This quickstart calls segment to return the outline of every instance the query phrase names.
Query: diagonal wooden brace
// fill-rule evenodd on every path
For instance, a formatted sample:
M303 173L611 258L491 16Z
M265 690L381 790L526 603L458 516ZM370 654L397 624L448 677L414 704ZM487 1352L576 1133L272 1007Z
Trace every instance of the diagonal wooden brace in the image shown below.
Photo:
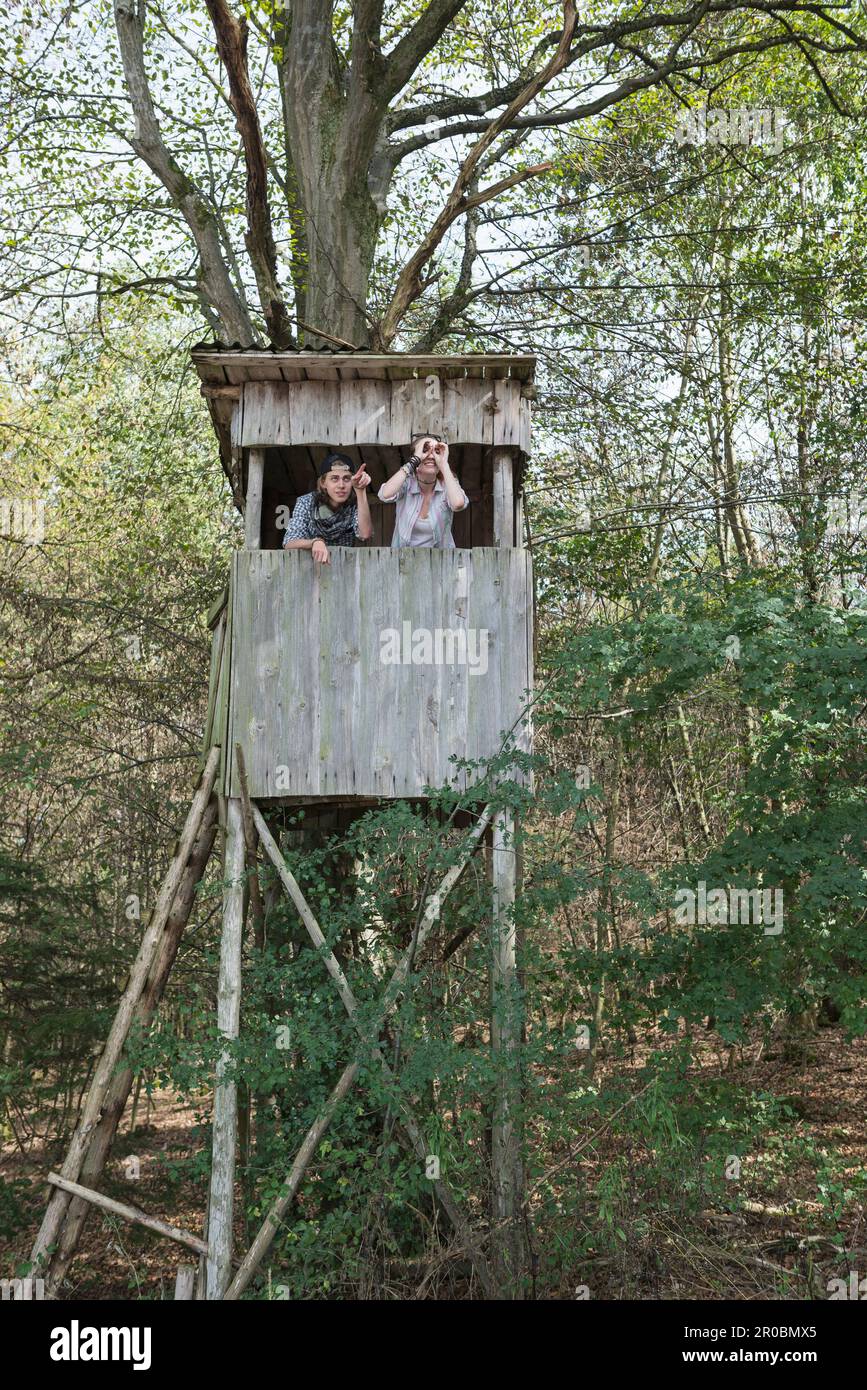
M199 1254L208 1254L208 1246L204 1241L182 1228L175 1227L130 1204L120 1202L85 1186L64 1179L53 1173L49 1173L48 1182L76 1197L125 1220L138 1224L163 1237L183 1245Z

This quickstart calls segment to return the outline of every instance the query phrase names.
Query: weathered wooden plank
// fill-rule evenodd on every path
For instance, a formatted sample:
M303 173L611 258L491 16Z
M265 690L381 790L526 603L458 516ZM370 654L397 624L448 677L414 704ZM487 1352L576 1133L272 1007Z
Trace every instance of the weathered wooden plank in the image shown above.
M521 1222L523 1183L520 1130L517 1114L520 1104L520 1072L515 1062L521 1039L514 908L516 889L515 814L510 810L499 812L494 821L492 842L493 944L491 963L491 1049L496 1081L491 1147L493 1248L499 1281L510 1298L520 1298L524 1255Z
M279 381L251 381L245 384L243 396L243 411L240 423L241 446L252 448L298 442L292 418L293 390L292 385Z
M262 502L264 475L265 454L263 448L254 448L249 450L245 515L245 545L249 550L260 549L262 524Z
M518 670L526 673L525 688L516 692L517 697L515 709L503 709L504 729L513 733L517 747L523 751L530 751L530 744L527 734L527 721L524 715L527 698L526 691L532 687L532 665L528 656L527 633L532 623L532 589L531 558L528 552L517 548L505 552L509 572L503 586L510 596L508 605L500 604L501 636L499 647L499 686L510 688Z
M231 1063L228 1052L223 1052L217 1062L212 1123L212 1160L209 1199L207 1278L207 1299L220 1300L231 1278L232 1235L237 1127L237 1085L230 1072ZM243 934L245 853L241 807L238 798L230 798L227 808L226 846L224 869L223 919L218 988L217 1027L227 1042L237 1038L240 1018L241 962Z
M524 455L529 455L531 446L531 400L521 397L519 412L519 430L518 445Z
M396 618L393 588L396 569L394 555L389 549L372 550L365 561L362 590L365 598L362 619L371 638L362 644L362 679L365 689L378 691L379 698L368 702L369 718L366 732L369 739L370 786L382 797L389 798L396 796L396 754L402 711L399 702L401 668L383 663L384 646L388 632L394 627ZM394 507L381 507L385 514L394 513Z
M234 452L242 449L243 425L243 400L239 395L230 405L229 428L231 448ZM230 390L240 393L241 387L224 387L223 390ZM225 418L222 403L217 409L221 418Z
M342 437L347 444L379 444L382 439L390 436L391 392L383 383L364 379L351 380L340 383L340 424Z
M477 442L489 447L494 443L494 423L495 383L477 381L468 379L458 383L460 399L460 408L455 423L455 439Z
M524 628L526 646L524 660L527 678L528 701L534 690L535 684L534 660L535 638L535 595L532 554L528 549L523 554L525 562L524 576L521 582L526 613ZM534 709L530 703L525 716L521 746L528 752L532 752L534 737ZM530 786L534 785L534 777L530 776Z
M497 448L493 452L492 462L493 468L493 525L495 546L510 547L514 545L514 489L513 485L514 467L511 451Z
M319 646L320 700L319 752L320 768L319 788L324 795L337 795L347 783L353 786L357 776L363 780L366 748L363 726L359 726L356 712L361 706L359 606L361 567L353 562L340 563L347 551L334 547L330 564L316 566L315 583L320 625Z
M442 435L452 443L519 446L521 434L521 402L519 381L445 377L435 372L404 375L395 380L341 379L288 382L250 382L245 386L242 407L236 413L234 442L247 448L310 444L361 445L406 448L413 433L426 432Z
M226 626L223 647L223 656L219 672L212 727L212 743L220 748L220 763L217 781L219 792L224 792L230 761L225 757L228 744L232 672L235 665L233 646L233 625L234 590L237 552L233 559L229 582L229 592L226 611Z
M462 788L466 785L466 774L449 764L452 757L463 759L467 757L470 684L480 678L471 674L467 675L457 662L443 668L441 717L448 736L440 751L445 768L445 779ZM469 597L474 571L474 556L470 549L443 564L443 590L449 601L447 613L447 626L454 632L462 635L465 642L469 639Z
M275 355L265 354L260 361L254 363L247 361L240 361L236 364L227 364L226 368L228 377L231 381L245 384L250 382L271 381L277 382L284 379L282 364Z
M226 644L227 613L225 606L218 617L212 640L209 688L209 696L202 750L200 762L202 767L214 742L214 730L215 710L223 664L223 655Z
M208 386L206 381L199 387L199 395L204 397L207 400L240 400L240 386ZM222 372L220 378L222 382Z
M197 1237L183 1229L174 1227L129 1204L123 1203L75 1182L67 1180L52 1172L48 1174L47 1182L67 1193L80 1198L126 1220L138 1224L159 1235L192 1249L198 1253L207 1253L207 1245Z
M521 385L519 381L509 379L490 382L493 393L492 400L486 404L492 407L492 438L494 446L504 446L519 447L521 434L521 408L522 402L520 394Z
M299 441L337 446L350 440L353 416L347 418L343 410L343 393L351 387L357 390L357 383L334 381L312 381L292 388L296 395L293 414L293 425Z
M438 725L440 668L418 659L420 642L438 626L434 616L434 592L440 582L434 557L442 553L429 549L418 550L404 549L399 552L401 602L399 615L402 645L410 645L411 663L405 668L404 695L400 705L400 733L404 743L404 783L398 782L399 792L405 796L412 785L421 790L431 778L436 776L435 758L431 749L439 731Z
M388 434L384 436L384 441L402 448L407 448L412 434L418 430L442 432L431 419L431 407L438 408L438 402L427 400L425 395L426 387L424 378L416 379L408 378L394 383L391 389Z
M473 549L473 567L468 599L468 640L473 646L474 667L479 674L468 676L467 737L467 757L474 761L495 757L500 749L500 733L504 720L502 711L514 709L516 693L514 688L502 690L500 632L501 606L515 600L498 582L501 573L508 573L506 556L493 549ZM518 671L511 667L510 678L514 681ZM470 775L474 781L480 774L477 770Z
M230 743L243 746L253 799L318 797L366 798L420 796L425 784L442 785L455 775L450 756L487 757L498 752L500 730L516 719L528 683L529 559L519 552L332 548L329 566L316 565L308 552L239 552L235 561ZM383 662L383 636L389 634L396 661Z

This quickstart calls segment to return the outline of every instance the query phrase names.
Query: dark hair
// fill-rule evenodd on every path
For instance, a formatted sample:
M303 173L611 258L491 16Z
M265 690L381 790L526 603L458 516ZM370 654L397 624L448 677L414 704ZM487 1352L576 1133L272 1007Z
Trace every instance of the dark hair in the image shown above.
M330 471L335 464L339 464L348 468L351 474L355 474L356 466L350 457L344 453L334 451L330 451L323 459L318 468L318 477L321 478Z
M411 434L410 441L410 446L411 448L414 441L421 438L430 438L438 442L446 443L445 437L430 432L422 431L416 431Z

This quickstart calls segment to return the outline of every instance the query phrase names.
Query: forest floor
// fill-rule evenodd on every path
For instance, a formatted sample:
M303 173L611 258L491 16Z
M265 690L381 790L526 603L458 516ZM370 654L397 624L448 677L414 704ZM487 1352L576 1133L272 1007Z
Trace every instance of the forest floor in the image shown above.
M806 1059L795 1064L778 1053L746 1049L733 1060L709 1042L701 1044L696 1082L722 1077L756 1093L774 1096L788 1105L786 1132L764 1132L760 1152L744 1164L735 1199L686 1216L665 1192L657 1203L642 1181L642 1154L621 1140L601 1138L577 1164L567 1163L560 1180L567 1197L570 1184L595 1192L601 1172L618 1152L634 1170L634 1214L620 1208L616 1216L623 1243L600 1243L600 1254L585 1239L582 1253L550 1257L562 1235L541 1211L533 1220L537 1295L546 1298L667 1299L827 1299L830 1279L849 1280L853 1269L867 1275L867 1235L863 1186L867 1137L867 1038L847 1043L838 1029L823 1028L810 1038ZM193 1109L169 1092L156 1092L149 1110L142 1096L136 1130L122 1129L99 1190L195 1234L201 1234L206 1190L204 1140ZM88 1221L64 1296L84 1300L172 1299L177 1265L196 1261L193 1253L99 1210ZM62 1164L63 1152L32 1143L25 1154L14 1144L0 1148L0 1277L10 1277L27 1257L45 1205L44 1173ZM637 1090L642 1057L640 1048L628 1062L601 1063L596 1076L634 1074ZM823 1201L817 1185L817 1158L833 1157L830 1197ZM198 1157L198 1177L190 1178L190 1160ZM237 1229L239 1246L254 1234ZM460 1288L449 1280L451 1297ZM585 1219L593 1222L592 1201Z

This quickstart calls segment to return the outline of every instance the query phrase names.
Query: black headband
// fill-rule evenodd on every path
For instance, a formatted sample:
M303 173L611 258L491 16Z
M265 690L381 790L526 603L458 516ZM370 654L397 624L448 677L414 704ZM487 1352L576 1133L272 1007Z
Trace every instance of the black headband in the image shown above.
M356 467L353 461L345 454L338 452L329 452L318 468L318 478L324 477L331 469L336 462L347 467L348 467L351 473L355 473Z

